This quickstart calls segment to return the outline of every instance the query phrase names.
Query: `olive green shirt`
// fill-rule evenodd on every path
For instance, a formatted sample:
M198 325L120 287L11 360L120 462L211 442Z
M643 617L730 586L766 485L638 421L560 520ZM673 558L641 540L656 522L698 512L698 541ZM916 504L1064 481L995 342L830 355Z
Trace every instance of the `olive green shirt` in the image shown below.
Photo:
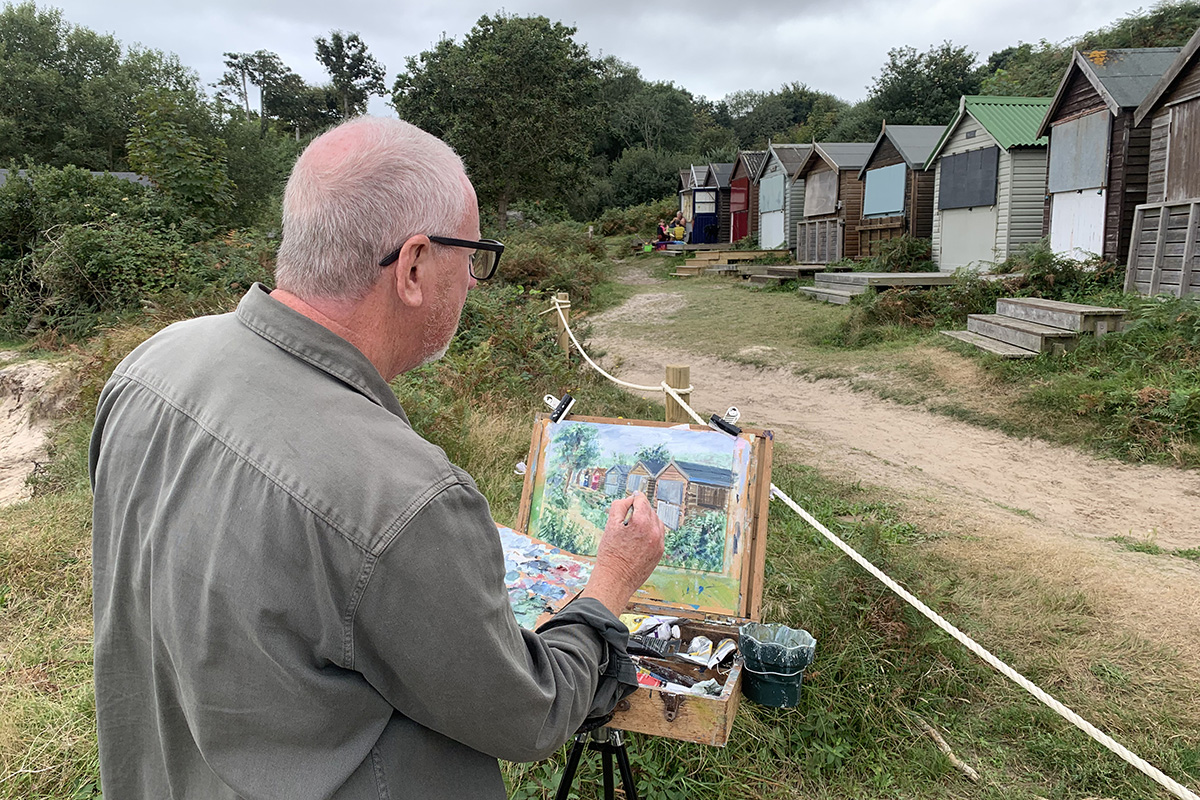
M555 752L588 715L609 710L619 695L609 656L624 660L624 628L599 602L579 599L540 634L520 630L508 605L500 540L487 505L470 477L414 432L392 391L369 361L352 344L283 305L256 285L233 313L178 323L155 335L120 364L100 397L90 456L94 501L95 684L103 792L114 800L254 798L501 798L505 794L496 759L537 760Z

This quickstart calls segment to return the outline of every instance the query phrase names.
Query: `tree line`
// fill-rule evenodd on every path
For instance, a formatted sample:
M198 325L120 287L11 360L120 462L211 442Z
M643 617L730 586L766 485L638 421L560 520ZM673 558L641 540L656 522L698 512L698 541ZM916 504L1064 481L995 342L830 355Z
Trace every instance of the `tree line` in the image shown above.
M336 31L314 39L314 56L330 75L327 84L310 85L271 50L224 53L226 73L210 87L173 54L123 45L116 39L67 22L59 11L29 2L4 5L0 25L0 163L139 172L199 217L219 226L250 225L268 211L300 146L332 123L365 111L370 96L386 96L400 116L447 140L463 157L494 225L503 227L512 208L531 203L579 219L593 219L605 208L640 204L672 194L679 170L691 163L734 160L738 149L763 149L768 142L873 141L883 121L898 124L947 124L963 94L1045 95L1053 93L1073 49L1183 45L1200 24L1200 1L1162 2L1066 43L1020 43L982 58L970 49L947 41L923 51L907 46L890 50L863 101L853 104L797 80L770 91L744 90L713 101L672 83L646 80L637 67L612 56L594 58L571 27L541 16L485 15L462 37L445 37L427 51L408 57L388 87L387 72L357 33Z

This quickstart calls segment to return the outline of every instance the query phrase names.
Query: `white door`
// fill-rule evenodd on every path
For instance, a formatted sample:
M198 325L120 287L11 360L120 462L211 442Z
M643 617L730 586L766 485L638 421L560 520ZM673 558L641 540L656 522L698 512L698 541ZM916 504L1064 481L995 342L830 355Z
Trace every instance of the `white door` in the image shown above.
M759 247L764 249L782 248L785 242L784 227L784 210L765 213L760 216Z
M1106 190L1098 188L1061 192L1052 195L1050 237L1051 248L1057 254L1077 259L1085 258L1090 254L1102 254L1103 248Z
M939 270L947 272L975 263L975 269L982 269L983 265L977 262L991 262L995 260L995 245L998 215L996 206L947 209L938 212L942 215L940 234L941 253L938 262Z

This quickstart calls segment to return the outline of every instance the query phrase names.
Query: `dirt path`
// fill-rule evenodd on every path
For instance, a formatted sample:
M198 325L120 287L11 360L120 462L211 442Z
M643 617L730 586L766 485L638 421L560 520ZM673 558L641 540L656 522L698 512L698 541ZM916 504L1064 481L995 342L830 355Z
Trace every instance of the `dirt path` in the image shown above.
M593 346L622 380L651 385L661 381L666 364L690 364L694 391L691 404L705 414L737 405L744 421L774 429L777 437L805 462L833 476L888 488L929 530L951 534L938 546L950 557L1013 566L1036 564L1043 575L1076 585L1113 618L1127 619L1138 631L1194 657L1200 656L1200 565L1179 557L1128 552L1110 540L1115 535L1147 540L1167 550L1200 547L1200 474L1156 466L1133 466L1038 441L1019 439L852 390L839 380L811 380L795 375L793 364L761 369L711 358L696 349L664 346L671 338L630 339L619 322L636 317L643 324L660 310L680 307L686 297L664 285L664 291L637 295L624 305L593 317ZM630 282L645 283L645 275L633 274ZM771 349L765 341L759 355Z
M40 361L25 361L0 368L0 507L27 499L30 492L24 481L38 460L45 460L45 440L50 421L63 399L58 393L48 390L60 373L60 369ZM0 366L18 355L7 351L0 351Z

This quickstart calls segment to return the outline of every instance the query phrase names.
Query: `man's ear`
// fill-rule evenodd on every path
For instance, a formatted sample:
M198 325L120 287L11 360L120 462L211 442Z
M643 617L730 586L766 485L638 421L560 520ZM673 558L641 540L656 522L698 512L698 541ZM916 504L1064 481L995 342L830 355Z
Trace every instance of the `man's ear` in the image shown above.
M404 305L411 307L419 307L423 302L424 293L430 291L430 280L433 274L432 255L432 244L426 235L417 235L409 238L402 247L397 261L393 264L396 295Z

